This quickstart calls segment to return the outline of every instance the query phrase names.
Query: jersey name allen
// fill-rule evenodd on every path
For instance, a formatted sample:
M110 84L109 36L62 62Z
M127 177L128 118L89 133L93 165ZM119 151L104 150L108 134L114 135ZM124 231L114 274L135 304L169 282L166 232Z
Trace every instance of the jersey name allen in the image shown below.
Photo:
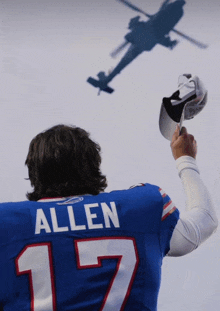
M111 228L111 226L118 228L120 227L118 215L116 206L115 202L110 202L110 207L105 203L100 203L100 206L98 203L88 204L84 204L84 210L86 218L86 224L76 224L76 220L75 218L73 206L70 205L62 210L67 213L69 221L69 225L68 223L67 226L59 226L58 221L57 213L55 208L53 207L50 208L50 217L52 226L50 226L47 218L42 208L36 210L36 217L35 234L40 234L42 230L47 233L56 232L76 231L90 229L96 229ZM103 215L104 223L94 223L94 219L97 219L97 214L91 209L99 207Z

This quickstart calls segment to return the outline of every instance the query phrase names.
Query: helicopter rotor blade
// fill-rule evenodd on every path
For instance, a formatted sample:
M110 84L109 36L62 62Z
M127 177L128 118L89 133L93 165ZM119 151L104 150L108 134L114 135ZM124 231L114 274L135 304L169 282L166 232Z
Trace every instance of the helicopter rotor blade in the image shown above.
M136 11L143 14L148 17L151 18L149 17L153 16L145 12L128 1L126 0L118 0L118 2L119 2L126 5L135 11Z
M173 29L171 30L180 36L184 38L192 43L196 45L200 48L204 49L208 47L208 45L201 42L192 38L185 34L175 29Z
M130 43L128 41L124 41L122 44L117 47L114 51L110 53L110 56L113 58L117 57L117 55Z

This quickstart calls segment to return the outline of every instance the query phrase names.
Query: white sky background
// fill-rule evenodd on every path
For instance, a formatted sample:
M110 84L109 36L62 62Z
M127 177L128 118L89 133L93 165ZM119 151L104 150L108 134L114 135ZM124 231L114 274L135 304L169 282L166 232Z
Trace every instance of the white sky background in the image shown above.
M0 142L1 201L10 201L25 200L25 193L31 190L24 165L30 141L37 133L58 123L73 124L84 128L91 133L91 137L101 145L103 161L102 169L108 178L108 191L127 188L138 182L147 182L159 185L169 194L179 209L183 212L185 203L181 185L170 150L169 142L163 138L159 131L158 120L162 97L171 95L176 88L178 76L183 73L197 74L203 81L209 92L209 101L204 110L193 121L184 122L189 131L194 134L198 143L198 162L202 177L211 193L219 215L220 166L219 155L220 149L219 112L220 44L220 3L216 0L188 1L184 7L185 14L175 28L209 45L209 49L201 50L173 33L171 37L180 41L173 51L158 45L150 52L143 53L121 72L110 84L116 91L110 95L103 92L97 97L97 90L86 82L89 76L95 77L99 71L107 71L115 67L123 53L116 59L111 59L109 53L122 42L130 19L138 14L114 0L0 0L1 23L0 34L0 90L1 120ZM165 258L158 311L174 310L183 311L219 311L220 297L219 265L220 253L219 242L220 236L218 232L195 252L182 258ZM151 14L155 13L161 5L160 0L133 0L134 4Z

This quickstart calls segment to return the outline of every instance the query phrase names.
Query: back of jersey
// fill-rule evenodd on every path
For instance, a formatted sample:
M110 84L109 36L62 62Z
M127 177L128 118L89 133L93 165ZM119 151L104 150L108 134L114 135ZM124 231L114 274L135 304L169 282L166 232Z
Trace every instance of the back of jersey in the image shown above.
M163 257L169 249L169 242L174 228L178 219L178 213L169 198L156 186L147 184L132 189L100 194L96 196L89 195L60 199L47 199L36 202L5 203L0 205L0 301L5 311L19 310L26 311L53 311L58 310L87 311L156 310L157 298L160 282L160 270Z

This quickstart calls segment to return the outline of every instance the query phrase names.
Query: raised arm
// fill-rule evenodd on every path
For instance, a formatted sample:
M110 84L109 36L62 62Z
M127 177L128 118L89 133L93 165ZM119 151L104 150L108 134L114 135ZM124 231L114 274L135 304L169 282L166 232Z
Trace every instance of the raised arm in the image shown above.
M168 252L168 256L182 256L194 250L212 234L216 229L218 225L218 222L214 207L209 193L199 174L199 170L196 163L197 145L193 135L188 134L186 128L183 128L179 136L179 127L176 128L171 144L171 148L182 183L187 200L186 209L185 213L181 214L172 236L170 243L170 251Z

